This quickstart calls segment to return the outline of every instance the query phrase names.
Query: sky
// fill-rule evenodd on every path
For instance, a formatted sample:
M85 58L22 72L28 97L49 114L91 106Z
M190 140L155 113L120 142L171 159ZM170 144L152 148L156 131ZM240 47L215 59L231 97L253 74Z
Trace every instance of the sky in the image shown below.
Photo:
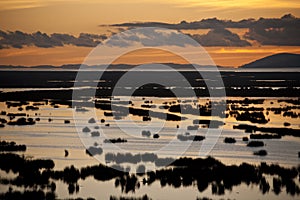
M0 30L6 32L19 30L23 33L30 34L37 32L45 33L49 36L54 33L64 34L68 34L77 38L74 45L73 43L61 46L45 47L25 44L22 48L16 48L9 46L0 49L0 64L23 65L29 66L46 64L59 65L73 63L81 63L88 54L93 49L93 45L89 46L91 47L75 45L83 41L77 41L80 33L89 33L109 36L119 31L118 27L111 27L110 24L118 24L132 22L161 22L175 24L179 23L184 20L190 22L215 17L220 20L232 20L236 21L253 18L257 21L260 17L269 18L279 18L286 14L290 13L296 17L300 17L300 1L290 0L254 0L250 1L236 0L212 0L208 1L196 0L131 0L127 1L121 0L100 1L95 0L0 0ZM240 37L240 41L229 46L213 46L216 44L206 44L205 48L211 56L217 65L232 66L238 66L262 57L276 53L283 52L300 53L299 46L292 43L285 44L270 42L262 39L253 32L245 39L245 32L249 31L247 27L246 29L230 30L233 38L235 33ZM210 30L196 30L190 31L184 31L193 34L195 38L202 42L211 38L226 34L223 32L211 32L205 36L198 36ZM147 58L157 57L156 53L147 51ZM252 45L239 46L244 39ZM127 63L136 63L135 59L128 59ZM248 39L256 36L255 40ZM163 60L165 63L166 59L164 56ZM14 40L14 36L9 39Z
M297 16L300 16L300 1L294 0L256 0L248 1L242 0L212 0L208 1L198 0L131 0L127 1L121 0L100 1L96 0L68 0L64 1L60 0L0 0L1 29L8 30L19 30L32 32L38 30L45 32L57 32L78 33L84 31L92 32L99 31L96 25L140 21L159 21L175 23L183 20L190 21L206 18L217 17L223 19L230 19L234 20L263 17L279 17L287 13L292 13Z

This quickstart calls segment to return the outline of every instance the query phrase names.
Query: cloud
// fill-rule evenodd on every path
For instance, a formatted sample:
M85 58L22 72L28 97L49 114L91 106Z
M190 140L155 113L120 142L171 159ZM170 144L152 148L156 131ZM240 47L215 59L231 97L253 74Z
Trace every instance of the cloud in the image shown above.
M188 36L184 34L174 30L168 30L152 28L146 28L142 29L135 29L129 30L112 35L109 39L106 35L101 35L85 33L81 33L78 37L68 34L55 33L48 35L39 31L34 33L25 33L20 31L10 32L12 31L5 32L0 30L0 49L5 48L22 48L25 46L36 46L41 48L45 48L60 47L66 45L70 45L88 47L94 47L101 43L104 43L109 46L120 47L127 47L135 45L139 45L147 47L166 46L178 46L182 47L188 45L194 46L198 44L193 42Z
M189 30L194 29L212 29L220 27L229 28L247 28L256 21L253 19L246 19L238 21L226 20L220 20L216 18L210 18L206 19L203 19L199 21L195 21L191 22L181 21L180 23L174 24L165 23L159 22L145 22L129 23L113 24L110 26L119 27L128 27L132 28L137 27L158 27L172 29L180 30L184 30L189 29Z
M251 44L245 40L241 40L236 34L231 33L225 29L232 28L246 28L250 30L243 36L249 40L255 40L263 45L280 45L285 46L289 45L296 46L300 46L300 19L290 14L286 14L280 18L260 18L256 20L254 19L245 19L238 21L226 20L222 20L215 18L203 19L199 21L194 21L190 22L182 21L176 24L163 23L159 22L145 22L131 23L113 24L114 27L126 27L130 28L139 27L161 27L170 29L183 30L210 29L212 30L206 35L194 35L192 36L204 46L248 46Z
M208 32L207 34L201 35L197 34L193 35L190 36L203 46L239 46L237 47L251 46L251 45L248 41L244 40L241 39L237 34L233 33L226 29L220 28L216 28L218 29L213 29Z
M187 45L191 45L193 46L198 45L191 40L190 40L188 36L174 30L168 30L152 28L142 28L138 29L134 29L114 35L108 39L105 44L109 46L127 47L130 46L137 45L141 45L146 47L165 46L178 46L182 47Z
M89 34L87 33L82 33L77 37L67 34L55 33L48 35L39 31L34 33L25 33L20 31L10 32L5 32L0 30L0 48L6 48L10 47L17 48L21 48L24 46L35 46L43 48L48 48L60 46L69 45L89 47L94 47L98 45L102 41L108 37L104 35Z
M226 20L222 20L214 18L203 19L199 21L194 21L190 22L182 21L180 23L174 24L158 22L145 22L129 23L113 24L110 26L119 27L127 27L131 28L136 27L159 27L180 30L203 29L229 28L251 28L254 26L260 25L266 27L282 27L290 24L294 24L299 23L299 19L290 14L287 14L280 18L261 18L257 20L253 19L245 19L238 21Z
M199 35L200 34L188 35L204 46L238 46L240 47L252 45L246 40L252 40L264 45L296 46L300 46L300 18L295 17L291 14L287 14L280 18L260 18L256 20L252 19L246 19L238 21L226 20L221 20L216 18L204 19L200 21L189 22L183 21L177 24L172 24L157 22L129 23L117 24L111 25L119 28L122 32L124 27L130 30L113 35L109 38L105 35L82 33L78 36L74 36L69 34L55 33L49 35L40 31L33 33L26 33L19 31L0 31L0 49L12 47L15 48L21 48L24 46L35 46L43 48L48 48L60 46L69 45L88 47L94 47L106 40L106 45L122 47L127 47L136 44L140 44L144 46L162 46L166 45L181 46L189 45L196 46L187 37L176 30L195 29L211 29L207 34ZM236 34L229 31L228 28L248 28L243 40ZM161 27L175 30L172 31L164 31L148 27ZM146 29L132 29L135 27L142 27Z
M259 41L258 42L263 45L269 45L292 46L300 46L300 19L293 16L289 14L284 16L280 19L266 19L262 18L257 21L254 25L250 27L248 32L244 35L246 39Z
M127 47L139 44L146 47L169 46L178 46L183 47L187 45L195 46L197 43L190 40L189 36L198 42L203 46L248 46L251 44L244 40L241 40L239 36L223 28L212 29L206 35L185 35L182 33L175 30L168 30L152 28L142 28L138 29L133 29L113 35L108 39L106 35L102 35L82 33L77 37L67 34L55 33L48 35L44 33L38 32L30 34L19 31L11 32L6 32L0 31L0 49L6 47L21 48L24 46L29 46L33 45L42 48L48 48L69 45L88 47L94 47L105 40L109 39L104 43L109 46L120 47Z
M178 46L183 47L187 45L195 46L199 43L203 46L237 46L241 47L246 46L251 46L251 44L245 40L242 40L237 34L233 33L226 29L222 28L218 28L210 30L207 34L199 35L200 34L189 35L185 35L182 33L174 30L166 29L146 28L132 29L125 32L114 35L106 42L107 45L112 46L125 47L132 46L136 44L139 44L146 47L149 46L155 47L156 46ZM194 42L190 38L191 38L198 42Z

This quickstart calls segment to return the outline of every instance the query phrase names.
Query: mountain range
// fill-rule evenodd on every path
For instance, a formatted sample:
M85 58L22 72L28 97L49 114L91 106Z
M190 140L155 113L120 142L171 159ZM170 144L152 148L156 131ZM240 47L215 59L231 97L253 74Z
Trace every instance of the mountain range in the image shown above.
M271 68L269 69L276 68L300 68L300 54L284 53L277 53L279 54L274 54L254 61L244 65L238 67L242 69L245 68ZM56 66L48 65L30 66L32 67L20 66L4 65L0 65L0 69L45 69L43 70L50 69L62 69L77 70L80 68L81 64L65 64L67 65ZM179 70L190 69L194 69L188 64L163 63L169 66L171 66L175 69L181 69ZM110 69L122 70L130 69L136 65L119 64L115 64L117 65L112 65L111 64ZM97 67L102 67L105 65L89 66L86 65L85 68L90 70L95 69L100 69ZM225 69L229 67L218 66L218 68ZM199 66L208 68L211 66Z

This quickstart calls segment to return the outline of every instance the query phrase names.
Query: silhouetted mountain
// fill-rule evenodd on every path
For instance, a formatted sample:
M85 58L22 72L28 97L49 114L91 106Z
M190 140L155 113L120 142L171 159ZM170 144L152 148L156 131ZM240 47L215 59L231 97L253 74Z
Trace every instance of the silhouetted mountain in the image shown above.
M0 65L0 69L36 69L51 70L55 69L62 70L60 69L70 70L79 70L82 66L83 68L81 69L92 70L106 69L109 70L127 70L132 69L139 65L123 64L113 64L106 68L108 66L102 65L92 65L70 64L65 64L60 66L46 65L28 66L24 66L4 65ZM173 69L184 70L190 70L195 69L191 64L187 64L167 63L161 63L163 64L173 68ZM193 65L202 69L214 69L215 66L205 65L195 65L197 64ZM150 65L147 67L143 69L157 70L161 70L158 68L154 65ZM216 66L220 69L225 68L222 66Z
M300 54L282 53L278 53L280 54L276 54L269 56L263 58L249 63L242 66L240 67L247 68L269 68L294 67L300 67Z

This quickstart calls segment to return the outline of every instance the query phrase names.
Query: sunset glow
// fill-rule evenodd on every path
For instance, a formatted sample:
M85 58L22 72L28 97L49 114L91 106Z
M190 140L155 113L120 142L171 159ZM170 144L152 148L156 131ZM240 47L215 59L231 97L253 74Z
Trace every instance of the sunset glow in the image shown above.
M270 18L278 18L288 13L292 13L296 17L300 15L300 1L271 0L263 1L259 0L251 1L227 0L215 1L178 0L172 1L152 1L148 0L136 1L132 0L128 1L115 0L107 2L92 0L72 0L68 1L50 0L41 1L37 0L30 0L16 1L4 0L0 2L0 18L1 16L0 29L3 31L14 31L19 30L28 33L33 33L40 31L47 34L58 33L65 33L77 36L81 33L89 33L110 35L119 31L117 28L108 26L112 24L127 22L147 22L155 21L169 23L178 23L183 20L190 21L195 21L215 17L221 20L237 20L253 18L257 19L261 17ZM47 49L29 46L22 49L10 48L6 49L4 48L0 49L0 64L23 65L30 66L43 64L60 65L68 63L81 63L84 58L92 48L86 47L76 47L71 45L62 47L48 48ZM282 52L299 53L299 46L282 46L262 45L253 40L247 40L254 46L248 47L205 47L217 65L228 66L239 66L252 60L276 53ZM235 28L228 28L228 30L237 35L243 40L245 35L249 30L246 28L239 29ZM207 34L210 29L198 29L194 30L182 30L182 32L189 34ZM162 61L178 62L178 60L165 56L161 56ZM127 63L139 63L138 59L128 59L123 61ZM157 57L155 53L147 52L146 58Z
M106 0L0 0L0 200L37 199L42 200L71 199L104 200L169 200L256 199L289 200L300 199L300 1L296 0Z
M5 49L1 50L0 59L0 63L3 65L19 65L30 66L43 65L47 64L52 65L59 66L67 63L72 64L80 64L92 49L87 47L79 47L67 46L65 47L48 48L28 47L20 49ZM237 67L260 58L277 53L287 52L296 53L300 53L300 49L296 47L282 47L267 46L263 47L240 48L232 47L207 47L205 48L212 58L216 65ZM124 57L120 60L115 61L115 63L136 64L140 64L152 61L166 63L186 63L180 58L159 50L155 51L151 49L146 51L141 51Z

